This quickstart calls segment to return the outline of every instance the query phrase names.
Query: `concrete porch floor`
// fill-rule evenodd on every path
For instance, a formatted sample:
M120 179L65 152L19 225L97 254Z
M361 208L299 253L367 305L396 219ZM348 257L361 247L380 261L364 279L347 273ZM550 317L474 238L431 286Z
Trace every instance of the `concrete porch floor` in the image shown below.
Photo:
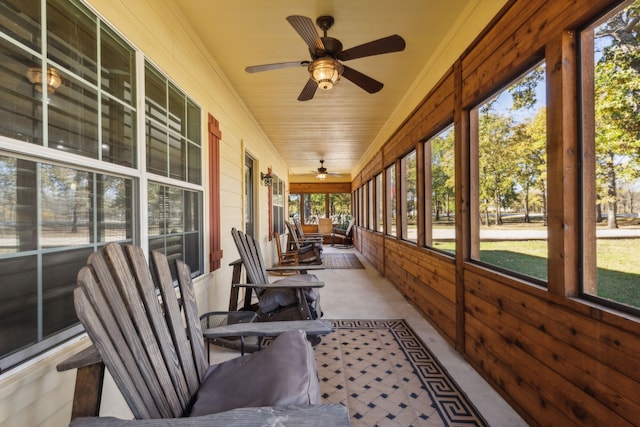
M333 248L329 245L324 245L324 253L338 253L351 252L357 254L366 269L328 269L313 272L326 284L321 291L321 302L325 319L391 319L404 318L445 367L492 427L515 427L528 425L493 389L418 312L396 289L391 282L383 277L354 249L343 249Z
M366 268L362 269L335 269L317 270L313 272L326 285L321 290L321 304L325 319L405 319L464 391L482 415L492 427L519 427L528 425L431 325L419 313L396 289L390 281L381 276L355 248L345 249L334 248L325 243L323 253L355 253ZM216 363L238 356L238 352L215 346L211 346L211 363ZM273 276L274 281L282 276Z

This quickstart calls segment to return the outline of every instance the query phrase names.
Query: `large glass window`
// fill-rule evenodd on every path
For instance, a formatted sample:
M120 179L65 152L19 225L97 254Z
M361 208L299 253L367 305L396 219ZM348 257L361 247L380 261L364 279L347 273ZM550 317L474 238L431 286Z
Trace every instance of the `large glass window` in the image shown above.
M367 223L369 229L375 229L375 199L374 194L375 196L374 180L368 180L368 194L367 198L368 208L368 225Z
M640 310L640 269L636 255L640 249L638 225L637 201L640 197L640 55L640 1L628 1L581 33L582 50L583 102L583 207L583 254L582 258L583 294L620 308Z
M351 193L305 193L303 194L290 194L288 200L288 215L290 219L300 219L302 223L309 225L318 225L318 218L331 218L333 225L347 224L351 218Z
M395 164L388 167L385 172L386 174L386 224L386 234L393 236L397 236L396 225L396 208L397 204L395 166Z
M147 87L144 112L136 109L137 81L137 62L143 63L135 49L78 0L0 1L0 193L3 201L0 210L0 372L46 350L81 331L75 315L72 292L78 270L86 263L87 256L108 242L126 242L144 245L149 237L149 248L162 250L170 256L180 256L189 264L194 275L202 273L201 113L200 108L157 69L147 62L145 71ZM141 173L137 155L137 123L146 123L147 162L149 175ZM147 191L149 206L140 206L140 191ZM141 214L149 217L149 229L140 230ZM161 175L163 184L146 181L151 174Z
M145 106L146 110L147 164L147 170L152 173L195 184L201 184L201 153L200 132L195 130L200 128L200 109L190 99L148 62L145 66L145 85L146 93Z
M272 180L272 231L279 234L284 234L285 231L284 226L284 182L277 176L273 175Z
M46 40L47 58L43 54L43 47L40 38L41 18L38 2L12 2L11 8L7 3L0 4L0 31L15 39L0 39L0 135L70 153L131 167L136 167L135 151L135 93L132 82L135 76L134 49L102 23L96 26L98 18L79 2L64 0L48 0L46 11ZM43 124L45 113L48 120ZM98 68L98 54L101 60Z
M86 263L87 256L98 247L110 241L131 242L133 237L133 188L131 179L81 170L73 167L55 165L0 154L0 197L3 202L0 208L0 316L0 371L7 368L68 336L79 331L73 305L73 291L78 270Z
M403 217L401 225L401 238L408 241L417 242L417 178L416 155L416 151L414 150L400 160L402 182L400 186L401 193L400 201L402 204L400 209Z
M454 127L452 124L425 142L425 208L426 212L425 217L426 246L432 248L449 252L455 252L455 184L454 162L455 158L454 151Z
M378 232L383 232L383 228L384 224L383 219L384 206L383 189L383 178L382 174L378 174L375 178L376 194L376 200L375 225L374 229Z
M179 258L189 265L193 276L203 274L202 253L202 227L201 222L202 192L182 187L184 183L201 184L201 180L200 109L191 99L149 62L145 63L145 117L147 164L147 171L174 180L176 185L170 187L151 183L148 185L149 217L149 250L156 250L164 253L170 259ZM177 279L174 263L171 263L173 278Z
M317 225L320 218L327 218L326 203L326 194L322 193L303 194L304 218L304 224L311 225Z
M328 193L329 203L329 216L332 220L332 224L337 225L346 225L351 219L351 193Z
M542 62L531 69L504 89L472 111L477 125L472 131L473 137L472 143L477 147L477 162L473 176L472 231L472 258L508 271L544 282L547 278L547 232L546 222L547 210L546 195L547 191L546 170L546 127L545 66Z
M197 275L203 272L201 255L201 198L200 193L179 188L153 183L148 186L149 216L149 250L162 252L169 258L172 275L175 280L177 277L173 260L178 259L184 260L190 267L192 274Z

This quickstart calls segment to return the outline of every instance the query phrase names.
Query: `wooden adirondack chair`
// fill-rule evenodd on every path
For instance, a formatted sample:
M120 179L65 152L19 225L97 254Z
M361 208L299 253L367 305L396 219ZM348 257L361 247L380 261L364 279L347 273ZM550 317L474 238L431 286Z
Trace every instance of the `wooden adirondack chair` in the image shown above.
M274 239L278 257L278 267L291 266L295 266L299 265L299 256L297 251L283 251L279 233L274 233ZM297 270L287 270L283 271L272 271L271 274L280 275L287 275L298 274L301 272Z
M354 219L351 219L348 224L347 229L338 227L334 228L331 234L331 246L335 246L336 244L340 244L340 247L347 248L353 246L353 239L352 235L353 231Z
M305 233L301 224L300 220L294 217L293 221L297 235L298 239L303 242L322 242L323 238L323 234L319 232L317 233ZM320 218L319 223L321 222L326 218Z
M287 266L267 268L264 262L258 243L250 236L233 227L231 232L242 262L245 269L248 283L232 283L232 288L246 288L245 298L245 309L252 309L258 313L260 321L287 320L306 320L317 319L322 316L319 289L325 285L313 274L307 274L308 270L321 269L323 267L307 266ZM297 270L304 274L287 277L269 284L268 271ZM257 298L257 305L250 305L254 293ZM234 304L233 300L230 304L230 310ZM232 289L232 300L235 294ZM237 301L237 290L235 296Z
M229 425L240 422L244 425L291 425L320 425L318 419L331 425L345 425L345 409L334 405L319 405L319 389L313 351L300 327L316 332L326 327L321 321L304 322L276 322L272 324L242 324L204 331L204 336L248 335L277 336L271 345L261 351L212 366L206 364L203 334L198 317L189 268L184 262L176 261L181 299L177 298L167 259L162 253L152 252L153 276L141 248L112 243L90 256L88 263L78 274L78 285L73 292L77 315L95 346L59 366L59 370L79 367L72 417L72 426L132 426L143 425L184 426ZM137 420L130 421L111 418L98 418L104 365L108 369ZM156 423L147 423L152 418L163 418ZM319 328L313 331L312 322Z
M299 263L308 263L321 264L322 241L315 239L308 241L302 241L299 239L294 227L291 223L284 221L288 231L287 236L287 245L288 251L295 251L298 253Z

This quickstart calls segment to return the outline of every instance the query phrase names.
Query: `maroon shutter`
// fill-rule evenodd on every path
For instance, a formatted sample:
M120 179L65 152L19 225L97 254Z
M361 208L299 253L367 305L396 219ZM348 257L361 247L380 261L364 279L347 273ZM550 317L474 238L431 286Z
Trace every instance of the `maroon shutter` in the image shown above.
M209 113L208 118L209 162L210 190L209 198L210 202L209 208L210 214L210 272L220 268L223 254L221 247L221 239L220 190L220 146L221 132L219 126L219 122Z

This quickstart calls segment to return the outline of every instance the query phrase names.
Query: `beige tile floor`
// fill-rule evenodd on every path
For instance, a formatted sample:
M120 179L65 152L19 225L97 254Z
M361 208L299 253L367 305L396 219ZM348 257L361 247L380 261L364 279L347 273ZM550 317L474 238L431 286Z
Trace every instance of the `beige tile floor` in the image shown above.
M386 319L404 318L437 357L492 427L510 427L527 426L527 424L449 344L418 312L395 288L392 283L383 277L354 249L338 249L325 245L325 253L347 251L356 253L366 269L345 269L322 270L314 272L326 285L321 291L321 303L325 319Z
M337 252L341 253L348 252L356 253L366 269L333 269L313 271L326 285L321 291L321 304L325 319L395 319L404 318L437 357L492 427L519 427L528 425L449 344L418 312L395 288L392 283L380 275L363 256L354 249L339 249L324 245L325 253ZM237 352L223 349L212 345L211 362L216 363L237 356ZM273 276L274 280L281 278Z

